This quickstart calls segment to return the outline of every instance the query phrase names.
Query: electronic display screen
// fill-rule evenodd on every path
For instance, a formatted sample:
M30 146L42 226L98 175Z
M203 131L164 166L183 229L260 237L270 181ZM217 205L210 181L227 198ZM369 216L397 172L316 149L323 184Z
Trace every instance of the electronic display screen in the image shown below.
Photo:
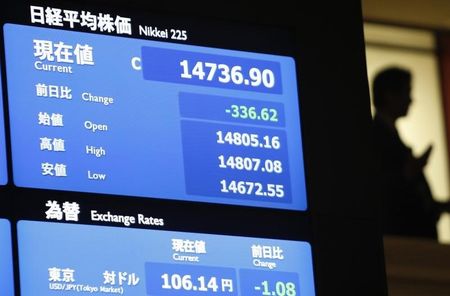
M59 295L78 295L86 292L92 295L116 294L127 295L181 295L186 296L193 295L314 295L312 272L311 247L306 242L256 238L154 230L147 230L112 227L24 221L19 221L18 226L18 238L20 262L21 288L22 295L49 295L53 292Z
M296 210L307 210L295 63L292 57L103 35L11 24L5 24L4 30L14 181L15 185L21 187L62 190L239 205Z
M0 185L4 185L6 184L8 180L7 171L6 152L5 133L4 124L4 120L3 103L2 86L0 82ZM1 70L0 72L0 81L1 79Z
M10 296L14 296L13 273L13 268L11 236L10 222L4 219L0 219L0 274L0 287L1 295Z
M0 174L0 216L8 220L0 220L1 284L17 295L183 295L255 295L268 296L315 295L311 218L306 187L300 111L297 52L291 28L234 22L228 19L200 18L103 6L98 3L83 4L21 0L8 6L8 12L1 11L1 35Z

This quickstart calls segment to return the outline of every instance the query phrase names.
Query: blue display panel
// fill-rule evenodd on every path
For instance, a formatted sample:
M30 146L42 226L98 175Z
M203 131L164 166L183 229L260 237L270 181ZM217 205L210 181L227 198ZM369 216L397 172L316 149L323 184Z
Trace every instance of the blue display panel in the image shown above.
M11 236L11 232L10 225L9 221L4 219L0 219L0 287L1 295L10 296L14 296L13 271L12 253Z
M149 230L41 222L21 221L18 224L18 234L20 265L21 292L23 296L34 295L77 295L81 292L88 292L92 295L116 294L161 296L166 295L245 295L315 295L310 244L304 242L218 235L213 235L153 230Z
M297 210L307 210L295 65L294 60L290 57L92 34L7 24L4 28L14 179L15 186L111 194Z
M4 125L3 104L3 96L2 89L1 76L1 72L0 74L0 185L4 185L7 183L8 179L7 172L6 151L5 134Z

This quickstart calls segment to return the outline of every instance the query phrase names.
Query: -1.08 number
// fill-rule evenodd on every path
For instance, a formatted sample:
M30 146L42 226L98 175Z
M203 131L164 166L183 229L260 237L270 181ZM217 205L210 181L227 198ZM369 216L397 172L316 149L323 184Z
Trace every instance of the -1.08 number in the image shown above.
M284 192L284 186L280 184L268 184L262 185L264 184L258 182L240 181L236 181L234 180L230 181L224 180L220 181L221 188L221 192L226 193L231 193L243 195L251 195L272 197L283 198L285 193Z
M221 83L232 83L236 85L249 85L253 87L257 87L261 85L267 88L273 88L275 84L275 76L272 70L268 69L259 69L254 67L249 69L247 73L243 73L242 67L238 65L232 66L208 62L197 61L192 68L188 60L183 60L179 63L182 68L181 78L188 79L196 78L200 80L212 81L217 79Z
M267 296L296 296L296 288L295 284L291 282L287 282L287 283L281 281L277 281L274 286L274 290L271 289L268 281L262 281L261 286L257 286L256 285L255 290L262 290L262 294L260 295Z

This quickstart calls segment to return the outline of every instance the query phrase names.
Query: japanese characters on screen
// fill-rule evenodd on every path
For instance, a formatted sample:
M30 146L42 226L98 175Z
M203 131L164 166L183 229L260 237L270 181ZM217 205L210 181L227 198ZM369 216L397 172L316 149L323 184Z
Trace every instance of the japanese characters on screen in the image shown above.
M296 62L292 54L263 48L241 47L239 42L217 43L208 37L232 30L238 35L253 29L242 25L229 27L212 21L200 21L202 26L174 21L173 17L141 17L127 12L113 13L104 8L30 3L21 2L2 16L3 44L0 99L0 188L6 206L0 210L0 258L0 289L4 295L170 295L314 295L312 253L308 235L295 233L285 227L264 233L260 228L244 232L239 225L270 225L270 218L286 225L291 221L307 221L304 215L308 209L302 147ZM222 214L230 219L229 227L225 232L221 221L214 221ZM257 33L254 38L263 38L264 34Z

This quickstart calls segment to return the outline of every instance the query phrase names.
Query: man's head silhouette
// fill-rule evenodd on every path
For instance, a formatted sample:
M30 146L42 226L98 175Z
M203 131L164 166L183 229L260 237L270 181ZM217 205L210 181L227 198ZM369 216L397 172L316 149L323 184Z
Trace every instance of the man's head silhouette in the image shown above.
M373 100L377 113L381 113L389 117L394 121L400 117L406 116L410 105L412 101L411 96L411 83L412 77L410 71L396 67L390 67L378 73L375 77L373 83Z

